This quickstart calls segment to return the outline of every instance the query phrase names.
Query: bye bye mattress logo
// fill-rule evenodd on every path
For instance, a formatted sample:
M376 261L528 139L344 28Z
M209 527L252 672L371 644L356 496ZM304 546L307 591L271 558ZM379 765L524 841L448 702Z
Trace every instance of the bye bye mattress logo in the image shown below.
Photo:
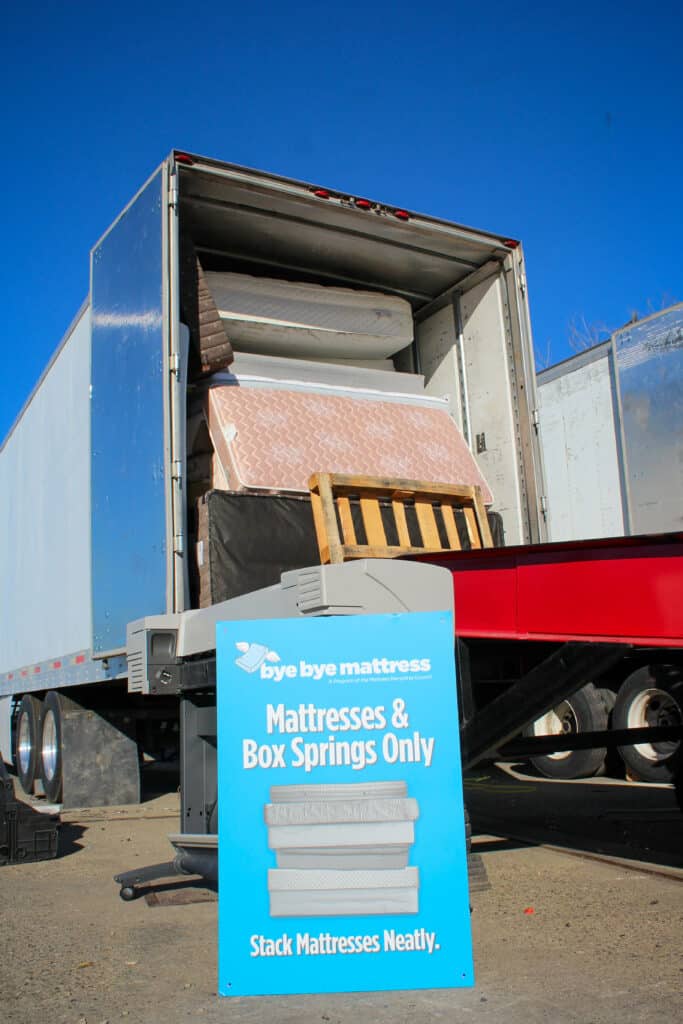
M261 679L280 682L285 678L308 678L318 681L325 677L344 677L349 678L370 676L419 674L423 676L432 671L431 658L411 658L391 659L384 657L361 661L331 662L324 663L308 662L302 658L297 664L282 664L280 655L263 644L240 641L235 644L239 654L234 663L247 674L253 674L260 670L259 675Z
M235 664L244 671L250 674L254 673L262 666L264 662L279 663L281 659L277 652L270 650L267 646L257 643L249 643L241 641L235 643L236 649L241 653L235 660Z

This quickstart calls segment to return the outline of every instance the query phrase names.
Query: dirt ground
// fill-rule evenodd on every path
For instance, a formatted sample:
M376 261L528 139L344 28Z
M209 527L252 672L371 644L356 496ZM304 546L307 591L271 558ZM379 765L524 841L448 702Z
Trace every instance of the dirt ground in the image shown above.
M171 859L166 834L177 830L177 795L168 792L137 807L68 812L62 828L57 860L0 868L0 920L2 924L2 957L0 961L0 1020L5 1024L100 1024L124 1021L134 1024L297 1022L304 1024L350 1024L449 1021L505 1024L646 1022L653 1024L677 1019L683 987L683 872L676 865L676 850L660 857L657 866L624 861L614 852L609 863L495 836L476 838L492 887L474 896L472 922L477 981L475 989L395 993L219 1000L216 996L216 897L204 888L158 890L152 906L143 898L124 904L111 877L123 869ZM541 784L493 772L470 782L470 796L490 827L493 807L521 805L528 824L530 792L551 807ZM660 822L663 845L675 829L670 790L638 797L655 812L640 814L636 797L620 797L632 811L621 815L631 822L645 818L651 837ZM523 832L525 821L498 821L500 835ZM614 804L609 792L601 797L606 808Z

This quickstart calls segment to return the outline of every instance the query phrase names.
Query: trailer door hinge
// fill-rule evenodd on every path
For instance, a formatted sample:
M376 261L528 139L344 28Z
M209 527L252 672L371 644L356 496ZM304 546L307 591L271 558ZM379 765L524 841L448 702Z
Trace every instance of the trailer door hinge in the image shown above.
M540 495L540 507L544 520L547 520L548 504L547 497L544 495Z
M178 205L178 189L176 185L172 184L169 191L169 207L172 209L177 211Z
M171 465L171 471L172 479L178 481L182 481L182 462L179 460L174 460Z
M531 409L531 415L532 423L537 433L539 432L540 424L540 416L538 408Z
M170 372L175 375L179 378L180 374L180 355L176 352L172 352L169 358L169 364Z
M182 556L184 553L184 539L182 534L175 534L174 537L174 553Z

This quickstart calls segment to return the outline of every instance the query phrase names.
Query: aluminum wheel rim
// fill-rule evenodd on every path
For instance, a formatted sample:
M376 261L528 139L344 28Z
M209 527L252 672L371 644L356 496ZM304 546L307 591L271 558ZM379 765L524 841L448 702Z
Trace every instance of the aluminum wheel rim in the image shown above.
M568 701L564 701L544 714L533 723L533 736L565 735L578 732L578 724L574 710ZM573 751L560 751L541 756L556 760L562 760L567 759Z
M18 752L19 766L23 775L27 776L29 769L33 750L32 746L30 724L29 719L27 714L22 714L19 721L18 740Z
M639 728L659 726L680 726L683 722L681 708L673 696L665 690L653 687L641 691L629 706L627 716L627 728ZM633 749L644 758L654 763L658 763L666 760L678 749L679 743L673 740L654 743L639 743L633 745Z
M48 710L44 718L42 734L41 753L43 770L45 778L50 782L54 778L56 770L58 753L58 743L56 719L53 710Z

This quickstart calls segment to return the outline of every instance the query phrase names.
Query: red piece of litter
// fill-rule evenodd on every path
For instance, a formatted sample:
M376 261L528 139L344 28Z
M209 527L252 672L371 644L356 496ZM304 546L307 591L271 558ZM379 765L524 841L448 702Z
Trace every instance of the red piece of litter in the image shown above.
M524 909L524 914L527 915L532 915L536 912L535 911L533 907L528 907Z

